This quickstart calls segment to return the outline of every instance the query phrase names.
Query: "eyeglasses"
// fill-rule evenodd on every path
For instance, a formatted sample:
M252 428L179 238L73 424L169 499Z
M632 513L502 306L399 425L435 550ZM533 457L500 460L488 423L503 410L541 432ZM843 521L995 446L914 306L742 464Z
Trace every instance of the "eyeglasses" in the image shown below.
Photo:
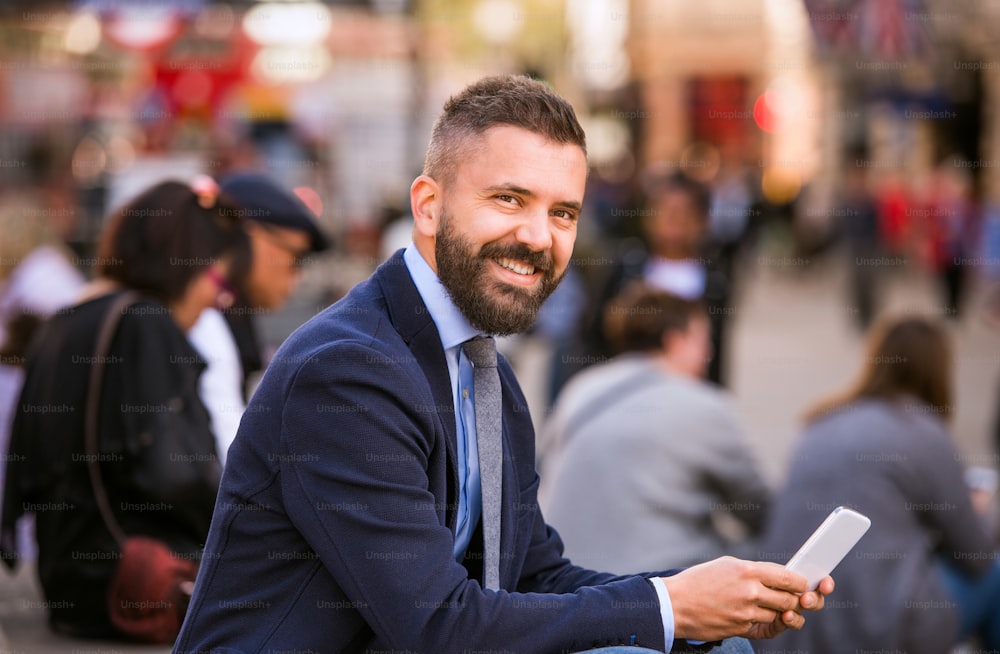
M206 274L215 284L218 290L216 301L217 308L224 309L231 307L235 302L237 295L237 291L223 275L219 271L216 267L212 266L206 270Z
M292 256L292 267L297 270L301 270L304 266L306 262L306 258L311 252L311 248L300 248L287 242L267 224L259 223L255 223L259 227L262 235L273 244L288 253Z

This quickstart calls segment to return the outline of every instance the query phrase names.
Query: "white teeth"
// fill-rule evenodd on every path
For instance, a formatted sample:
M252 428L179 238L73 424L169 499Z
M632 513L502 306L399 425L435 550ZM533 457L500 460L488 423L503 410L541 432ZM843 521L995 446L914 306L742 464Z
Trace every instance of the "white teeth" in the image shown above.
M535 267L530 265L520 263L516 261L506 258L498 258L494 260L503 267L522 275L532 275L535 271Z

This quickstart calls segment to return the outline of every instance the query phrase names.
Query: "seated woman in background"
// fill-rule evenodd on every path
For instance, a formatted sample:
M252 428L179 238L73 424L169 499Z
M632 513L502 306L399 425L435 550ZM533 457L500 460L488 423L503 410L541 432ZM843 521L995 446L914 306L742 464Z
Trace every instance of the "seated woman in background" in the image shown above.
M97 459L113 516L127 535L146 535L163 541L182 557L196 558L208 532L221 473L207 412L198 398L197 381L204 364L184 335L205 308L215 305L228 291L227 279L245 269L249 249L235 207L222 202L211 188L199 194L180 182L166 182L154 186L112 216L99 244L95 281L85 291L85 300L53 316L40 332L28 353L23 388L14 417L0 535L6 562L13 562L13 527L21 513L34 512L39 549L38 570L52 629L63 634L111 638L121 636L109 621L107 591L118 560L118 544L101 516L87 461ZM128 290L136 292L138 300L123 311L105 356L99 408L97 455L88 455L85 443L85 406L98 331L117 299Z
M540 504L550 524L562 535L566 555L580 565L623 574L693 565L727 554L756 554L755 548L746 553L736 543L762 530L771 494L760 472L728 396L703 378L712 353L708 315L702 302L683 299L637 281L608 304L603 329L619 355L575 375L561 392L543 432ZM727 533L720 522L728 519L733 528Z
M805 651L817 654L872 650L940 654L975 633L986 651L996 651L1000 644L1000 569L983 517L973 508L958 453L948 434L947 422L952 411L951 350L944 329L936 323L912 316L881 324L872 332L860 380L851 390L820 404L807 414L805 431L791 458L786 482L778 497L763 540L766 557L783 564L835 506L847 505L871 517L872 527L834 572L837 582L836 598L801 631L786 633L772 642L753 644L757 651Z

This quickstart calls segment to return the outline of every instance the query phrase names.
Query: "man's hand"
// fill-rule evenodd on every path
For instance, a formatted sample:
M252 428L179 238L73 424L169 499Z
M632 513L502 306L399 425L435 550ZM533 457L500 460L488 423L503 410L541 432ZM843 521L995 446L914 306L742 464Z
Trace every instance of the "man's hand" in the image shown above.
M821 581L817 591L807 592L807 579L776 563L744 561L730 557L723 557L687 569L674 576L662 578L670 596L674 616L675 638L682 639L712 641L738 636L749 638L772 638L787 629L800 629L804 623L803 610L821 610L825 596L833 591L833 579L828 576Z

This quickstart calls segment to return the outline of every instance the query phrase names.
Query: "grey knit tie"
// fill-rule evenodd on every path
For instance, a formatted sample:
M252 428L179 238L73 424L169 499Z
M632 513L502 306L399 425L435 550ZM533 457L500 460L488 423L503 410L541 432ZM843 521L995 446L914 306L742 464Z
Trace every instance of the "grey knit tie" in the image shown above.
M463 343L463 351L474 366L474 405L481 486L483 541L484 553L483 564L485 589L499 590L500 539L502 458L502 428L501 391L495 342L492 337L472 339Z

